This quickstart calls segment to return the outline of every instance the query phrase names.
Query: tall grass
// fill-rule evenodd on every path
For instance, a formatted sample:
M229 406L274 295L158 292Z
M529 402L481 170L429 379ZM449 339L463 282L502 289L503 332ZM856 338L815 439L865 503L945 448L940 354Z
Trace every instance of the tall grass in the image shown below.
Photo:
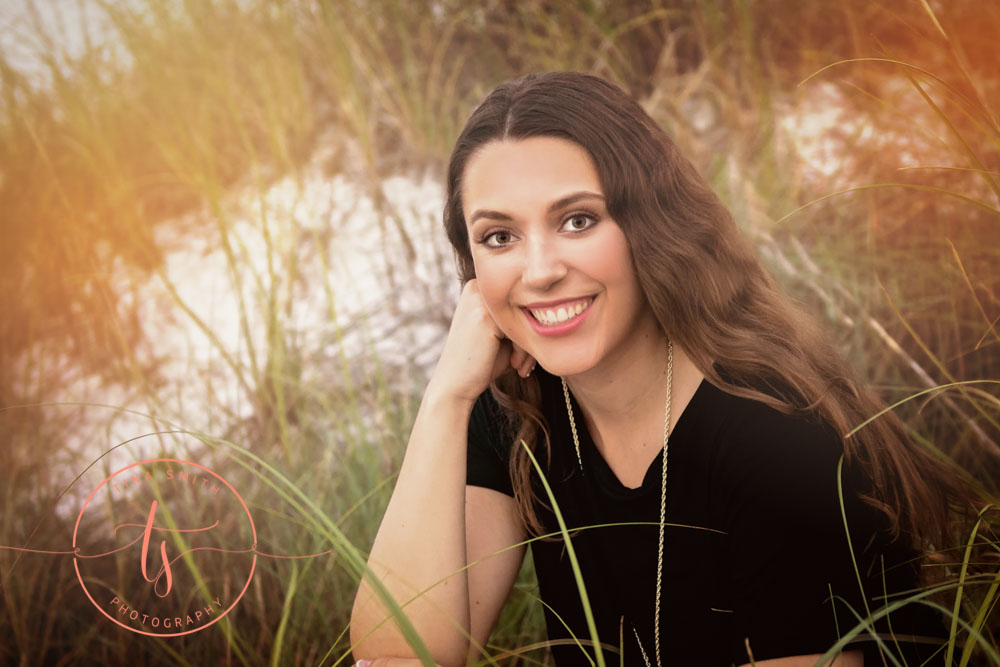
M391 175L440 177L451 142L474 104L498 81L531 70L576 69L602 74L634 92L711 179L788 289L829 321L844 352L897 409L916 440L954 463L987 500L1000 496L996 389L983 381L1000 379L998 281L1000 136L991 31L1000 26L1000 8L958 1L939 11L920 1L889 7L862 2L777 3L781 10L750 2L499 3L475 6L455 1L296 2L143 0L131 3L96 2L112 34L70 55L34 21L19 26L24 44L37 43L46 83L28 77L0 52L0 194L4 239L0 246L0 545L66 551L79 498L96 478L148 451L194 458L225 475L251 503L264 553L323 556L298 560L262 557L251 590L231 615L212 629L174 640L148 640L110 626L80 593L69 557L0 550L0 661L28 664L154 662L252 664L342 664L350 660L347 624L360 569L389 497L428 368L372 352L379 323L400 304L389 301L366 319L345 320L343 303L352 286L332 282L341 214L318 226L304 223L269 197L275 184L292 182L301 198L317 172L348 177L371 206L387 251L378 258L388 293L410 293L425 233L441 234L438 222L395 209L385 184ZM951 623L954 664L996 664L999 548L995 512L985 512L973 532L955 536L965 549L933 598ZM505 664L537 664L545 659L542 607L529 558L487 649ZM236 343L179 282L167 259L196 239L221 254ZM822 136L840 155L835 175L818 176L781 121L810 111L823 90L833 91L845 115ZM185 366L159 352L155 322L171 331L195 330L210 359ZM150 432L179 429L195 433L151 436L112 452L73 485L74 477L116 442L140 435L140 425ZM305 302L329 325L311 334L295 324ZM421 297L447 323L446 292L428 290ZM121 434L122 414L98 403L139 411ZM84 396L89 405L53 405Z

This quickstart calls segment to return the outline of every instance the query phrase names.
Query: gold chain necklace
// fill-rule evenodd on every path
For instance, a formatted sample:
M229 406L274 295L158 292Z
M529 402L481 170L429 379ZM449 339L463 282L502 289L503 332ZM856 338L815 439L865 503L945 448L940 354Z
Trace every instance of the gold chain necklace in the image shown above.
M654 629L655 637L655 649L657 665L660 666L659 618L661 589L665 518L665 506L667 475L668 449L668 438L670 419L672 380L673 346L672 342L668 337L668 371L663 442L661 498L660 511L658 557ZM565 379L561 378L563 390L578 460L582 471L583 469L578 437L568 389ZM651 667L650 661L643 648L637 632L633 626L635 635L647 667Z

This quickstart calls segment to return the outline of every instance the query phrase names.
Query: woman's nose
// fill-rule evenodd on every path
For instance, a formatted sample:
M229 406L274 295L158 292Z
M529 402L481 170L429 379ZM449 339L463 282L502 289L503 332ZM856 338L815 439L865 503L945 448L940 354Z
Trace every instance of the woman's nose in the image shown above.
M522 279L525 285L541 292L563 277L567 271L566 265L556 242L551 239L536 236L527 240L525 244L525 262Z

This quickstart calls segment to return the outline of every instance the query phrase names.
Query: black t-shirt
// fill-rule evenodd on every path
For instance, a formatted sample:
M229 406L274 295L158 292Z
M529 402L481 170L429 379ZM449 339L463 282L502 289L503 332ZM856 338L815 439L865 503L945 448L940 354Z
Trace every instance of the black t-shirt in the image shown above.
M748 663L747 640L755 660L824 652L868 614L859 591L863 585L872 613L885 605L885 593L912 591L918 584L912 553L886 538L884 516L856 497L866 478L843 466L844 507L862 583L852 565L838 493L837 472L842 445L833 428L819 421L784 414L760 402L726 393L706 380L702 382L670 433L660 609L660 653L663 664L730 665ZM552 443L552 466L546 475L571 535L601 642L623 650L625 665L645 665L635 634L655 666L654 624L663 450L655 455L639 488L623 486L595 446L575 398L571 395L584 472L580 471L559 378L538 367L544 414ZM561 536L557 543L535 540L530 546L543 602L549 641L591 638L571 565ZM488 390L479 397L469 418L467 483L513 495L508 465L513 435L504 429L501 409ZM924 608L911 604L889 615L895 634L924 634L938 630ZM557 665L588 664L581 651L594 655L591 645L571 642L551 646ZM870 634L862 631L867 664L882 664ZM560 530L553 512L539 506L537 512L548 533ZM930 654L899 639L905 657ZM605 649L607 664L618 664L620 657ZM548 498L533 474L532 482L542 498ZM544 469L546 456L535 454ZM894 640L885 643L898 655Z

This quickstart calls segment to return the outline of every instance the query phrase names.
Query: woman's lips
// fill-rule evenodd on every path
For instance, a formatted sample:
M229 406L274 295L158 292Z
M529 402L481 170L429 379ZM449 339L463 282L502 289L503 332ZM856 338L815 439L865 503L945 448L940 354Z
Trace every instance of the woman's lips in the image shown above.
M536 332L545 335L560 335L573 330L580 326L589 312L596 297L589 297L576 301L570 302L554 307L542 309L534 309L522 308L529 323ZM541 323L531 311L538 313L550 321L556 322L552 324ZM558 322L560 308L565 318L571 312L575 313L561 322ZM577 314L576 310L581 310Z

